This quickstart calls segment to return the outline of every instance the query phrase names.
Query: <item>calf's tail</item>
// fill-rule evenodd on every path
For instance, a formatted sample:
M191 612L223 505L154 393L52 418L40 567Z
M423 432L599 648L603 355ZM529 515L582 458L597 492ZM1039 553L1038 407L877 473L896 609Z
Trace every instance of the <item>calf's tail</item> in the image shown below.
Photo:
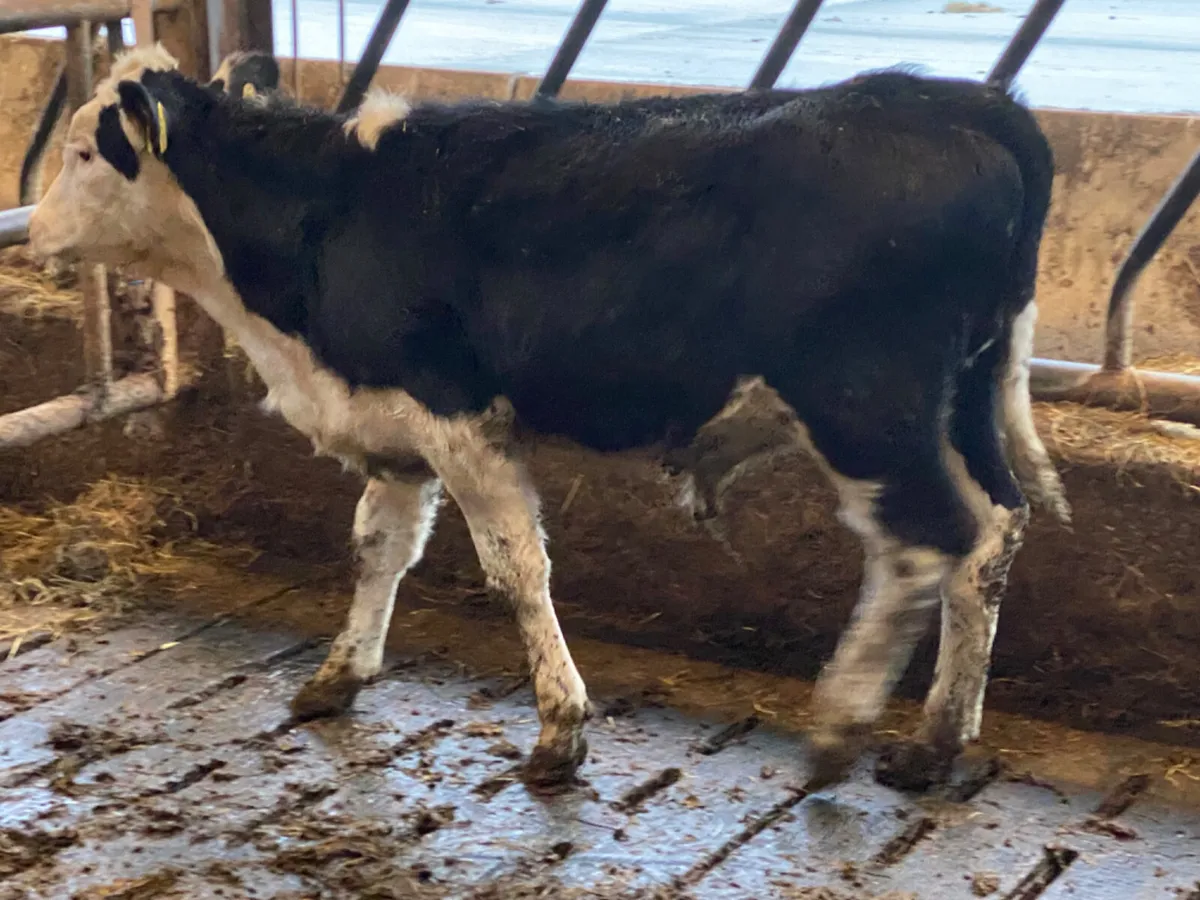
M1070 525L1071 511L1062 482L1036 429L1033 417L1030 390L1030 364L1037 313L1036 301L1031 299L1012 323L1009 336L1010 345L1006 364L1001 372L1001 401L998 409L999 425L1016 479L1031 503L1048 511L1063 525Z

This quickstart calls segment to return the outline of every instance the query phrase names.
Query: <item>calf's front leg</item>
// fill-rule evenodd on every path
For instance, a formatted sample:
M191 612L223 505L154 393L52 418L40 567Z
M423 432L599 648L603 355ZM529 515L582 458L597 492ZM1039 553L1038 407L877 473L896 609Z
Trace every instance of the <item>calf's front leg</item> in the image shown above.
M359 569L354 598L345 628L335 640L328 656L313 678L304 685L292 701L292 712L298 719L307 719L341 713L349 708L363 684L379 673L399 579L421 559L435 520L441 492L440 481L430 473L370 478L357 506L353 534Z
M426 456L463 512L490 588L505 598L513 608L527 654L541 725L540 736L526 766L526 781L535 786L556 786L570 781L588 752L582 724L590 715L585 685L575 666L557 620L549 590L550 562L544 546L545 538L539 521L537 496L519 466L489 443L481 431L468 421L445 423L441 430L438 450Z

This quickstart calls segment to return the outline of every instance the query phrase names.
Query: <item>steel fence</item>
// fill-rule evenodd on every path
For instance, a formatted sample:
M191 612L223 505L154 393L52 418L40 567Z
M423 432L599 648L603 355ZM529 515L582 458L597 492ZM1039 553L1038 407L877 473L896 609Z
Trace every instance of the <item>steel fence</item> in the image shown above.
M22 170L21 199L29 204L32 167L66 105L76 109L90 93L93 43L98 22L107 25L109 52L120 50L120 21L132 16L139 44L159 38L164 18L189 10L187 31L174 37L201 76L220 56L237 49L274 49L269 0L9 0L0 9L0 34L52 26L68 27L67 60L46 103ZM1117 270L1108 307L1104 358L1101 366L1037 358L1030 369L1034 398L1142 410L1200 425L1200 377L1132 369L1133 286L1200 192L1200 151L1147 221ZM0 417L0 446L19 446L91 422L159 404L173 397L180 387L174 295L165 285L154 287L154 311L160 334L161 359L158 373L113 380L108 300L102 270L84 270L84 355L87 362L87 384L75 394ZM346 81L335 109L344 113L360 104L409 6L409 0L386 0L351 76ZM558 95L606 7L607 0L583 0L535 91L535 101L548 101ZM991 70L987 81L1006 88L1014 81L1066 0L1037 0ZM750 91L774 87L819 11L823 0L797 0L748 85ZM0 212L0 247L26 241L30 206ZM300 55L297 0L291 0L293 73L298 72ZM345 64L345 3L338 0L339 72Z

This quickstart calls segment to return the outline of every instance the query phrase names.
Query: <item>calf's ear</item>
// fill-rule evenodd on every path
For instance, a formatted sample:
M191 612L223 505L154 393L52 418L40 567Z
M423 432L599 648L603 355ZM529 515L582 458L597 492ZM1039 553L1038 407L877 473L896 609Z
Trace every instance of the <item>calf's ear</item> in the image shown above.
M126 80L118 83L117 88L121 110L126 116L142 133L145 139L146 150L159 159L163 158L168 146L168 137L169 123L165 106L153 96L142 83Z

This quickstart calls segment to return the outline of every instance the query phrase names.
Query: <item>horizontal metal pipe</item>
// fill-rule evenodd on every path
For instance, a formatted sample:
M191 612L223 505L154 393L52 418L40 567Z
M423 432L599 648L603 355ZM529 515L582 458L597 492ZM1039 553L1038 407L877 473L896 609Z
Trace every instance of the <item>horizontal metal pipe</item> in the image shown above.
M45 438L71 431L84 425L120 416L157 405L166 398L156 374L138 374L121 379L108 385L106 390L85 389L74 394L62 396L38 405L0 416L0 448L20 448L29 446Z
M131 0L45 0L6 0L0 7L0 34L35 29L79 24L84 21L107 21L118 20L129 16L131 11ZM154 0L154 11L168 11L177 9L183 0Z
M1200 377L1162 371L1131 369L1111 371L1096 365L1035 358L1031 364L1030 390L1034 400L1053 402L1071 402L1123 411L1140 411L1152 416L1200 425Z
M28 222L34 206L25 206L6 210L0 210L0 248L6 247L26 242L28 238Z

